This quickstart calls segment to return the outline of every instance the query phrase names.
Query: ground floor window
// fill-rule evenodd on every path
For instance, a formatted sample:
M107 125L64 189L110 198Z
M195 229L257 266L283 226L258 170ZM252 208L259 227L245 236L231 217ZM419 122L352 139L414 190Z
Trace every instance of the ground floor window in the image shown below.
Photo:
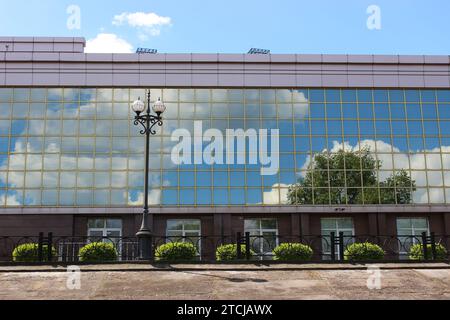
M327 260L331 258L331 249L330 236L333 231L337 238L340 232L343 232L344 238L344 247L353 242L354 231L353 220L352 218L321 218L321 235L323 236L322 243L322 247L323 259ZM336 258L340 259L339 247L337 244L335 247Z
M166 231L167 242L174 242L178 241L185 242L189 242L196 246L199 255L201 251L201 221L198 219L171 219L167 220Z
M277 219L244 219L244 231L249 232L251 237L250 239L252 250L263 259L267 257L271 258L273 249L278 245L278 226Z
M399 252L401 256L406 257L408 254L411 246L417 243L421 243L421 236L424 231L429 235L429 226L428 219L423 217L417 218L397 218L397 235L400 247Z
M113 244L118 252L119 260L122 258L122 252L129 252L128 247L134 250L134 246L133 243L129 244L122 241L122 219L96 218L93 219L88 219L87 226L87 239L75 237L76 238L60 241L58 245L59 256L61 260L68 261L76 261L79 251L86 243L97 242L108 242Z
M122 219L88 219L88 230L87 234L91 241L111 241L117 243L119 239L122 235Z

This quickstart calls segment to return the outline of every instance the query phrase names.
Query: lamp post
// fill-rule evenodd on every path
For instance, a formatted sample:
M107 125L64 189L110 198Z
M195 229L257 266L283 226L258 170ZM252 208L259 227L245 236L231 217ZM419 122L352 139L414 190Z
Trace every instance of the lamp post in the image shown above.
M136 114L133 121L134 125L142 125L143 129L139 133L146 136L145 147L144 192L144 203L142 221L140 229L136 234L138 239L139 257L140 260L150 260L152 256L152 233L149 226L148 219L149 214L148 205L148 186L149 164L149 141L150 135L154 135L157 133L154 129L155 125L162 126L163 123L162 118L162 114L165 110L165 106L161 101L159 97L152 107L152 108L156 115L150 114L151 96L149 88L146 93L147 97L147 102L146 104L138 98L138 100L134 101L131 107Z

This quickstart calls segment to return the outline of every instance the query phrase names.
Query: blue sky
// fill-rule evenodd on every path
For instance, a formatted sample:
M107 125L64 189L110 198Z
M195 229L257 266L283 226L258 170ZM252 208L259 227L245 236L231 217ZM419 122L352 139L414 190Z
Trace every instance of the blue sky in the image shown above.
M450 4L449 0L366 0L348 0L344 1L326 0L305 1L299 0L229 0L225 1L209 0L126 0L115 1L97 0L93 1L77 0L1 0L0 26L1 36L80 36L95 40L99 34L111 34L102 40L120 40L118 45L125 51L134 51L136 47L156 48L161 52L211 52L242 53L253 47L269 48L274 53L350 53L423 54L450 54L450 44L448 37L450 30L448 15ZM166 18L149 27L130 26L125 18L120 25L113 25L114 16L138 12ZM381 11L381 30L369 30L365 24L369 16L366 12L369 5L377 5ZM69 5L76 5L80 8L81 28L69 30L66 25L69 15L66 11ZM104 49L111 49L100 42L96 44Z

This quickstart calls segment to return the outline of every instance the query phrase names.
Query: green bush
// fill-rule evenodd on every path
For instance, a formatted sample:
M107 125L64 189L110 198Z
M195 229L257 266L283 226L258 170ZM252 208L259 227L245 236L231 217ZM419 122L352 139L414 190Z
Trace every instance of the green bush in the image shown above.
M362 243L354 243L348 246L344 252L344 256L345 260L354 261L365 261L380 260L384 258L385 253L383 249L379 246L375 244L367 242Z
M165 261L187 261L192 260L196 257L197 253L195 246L191 243L187 242L172 242L163 244L158 247L155 252L155 256L156 260Z
M410 260L424 260L423 248L423 244L415 244L410 247L409 256ZM447 252L446 248L442 245L440 244L436 244L436 260L445 260L447 257ZM428 258L428 259L432 259L432 248L431 244L427 244Z
M216 260L219 261L226 261L237 260L237 245L235 244L225 244L227 245L222 245L216 248ZM241 255L242 259L245 259L246 245L242 244L240 248L241 248ZM254 251L250 249L250 254L251 256L256 255Z
M13 261L18 262L38 262L38 243L26 243L17 246L13 251L12 255ZM42 255L43 261L48 261L47 256L48 258L48 245L42 245ZM52 246L52 257L57 255L56 249Z
M80 261L85 262L94 262L113 261L117 260L118 254L113 244L108 242L92 242L82 247L79 251L79 257Z
M283 243L273 249L274 260L289 261L306 261L311 259L313 254L313 250L310 246L298 243Z

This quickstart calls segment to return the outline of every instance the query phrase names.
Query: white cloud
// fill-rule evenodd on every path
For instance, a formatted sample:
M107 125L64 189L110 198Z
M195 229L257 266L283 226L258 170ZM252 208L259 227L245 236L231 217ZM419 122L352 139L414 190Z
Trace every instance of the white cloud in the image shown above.
M86 53L133 53L133 47L130 43L114 34L110 33L99 33L95 38L87 40L85 50Z
M160 16L152 12L148 13L141 12L137 12L133 13L124 12L119 15L115 15L113 21L113 25L122 25L126 23L133 27L150 27L166 25L171 25L171 17L166 17Z
M172 22L170 17L159 16L158 14L151 12L147 13L143 12L136 12L132 13L125 12L114 16L112 23L113 25L120 26L125 24L131 27L138 29L139 31L138 37L143 41L148 40L148 36L158 36L161 31L161 27L166 26L170 26Z

